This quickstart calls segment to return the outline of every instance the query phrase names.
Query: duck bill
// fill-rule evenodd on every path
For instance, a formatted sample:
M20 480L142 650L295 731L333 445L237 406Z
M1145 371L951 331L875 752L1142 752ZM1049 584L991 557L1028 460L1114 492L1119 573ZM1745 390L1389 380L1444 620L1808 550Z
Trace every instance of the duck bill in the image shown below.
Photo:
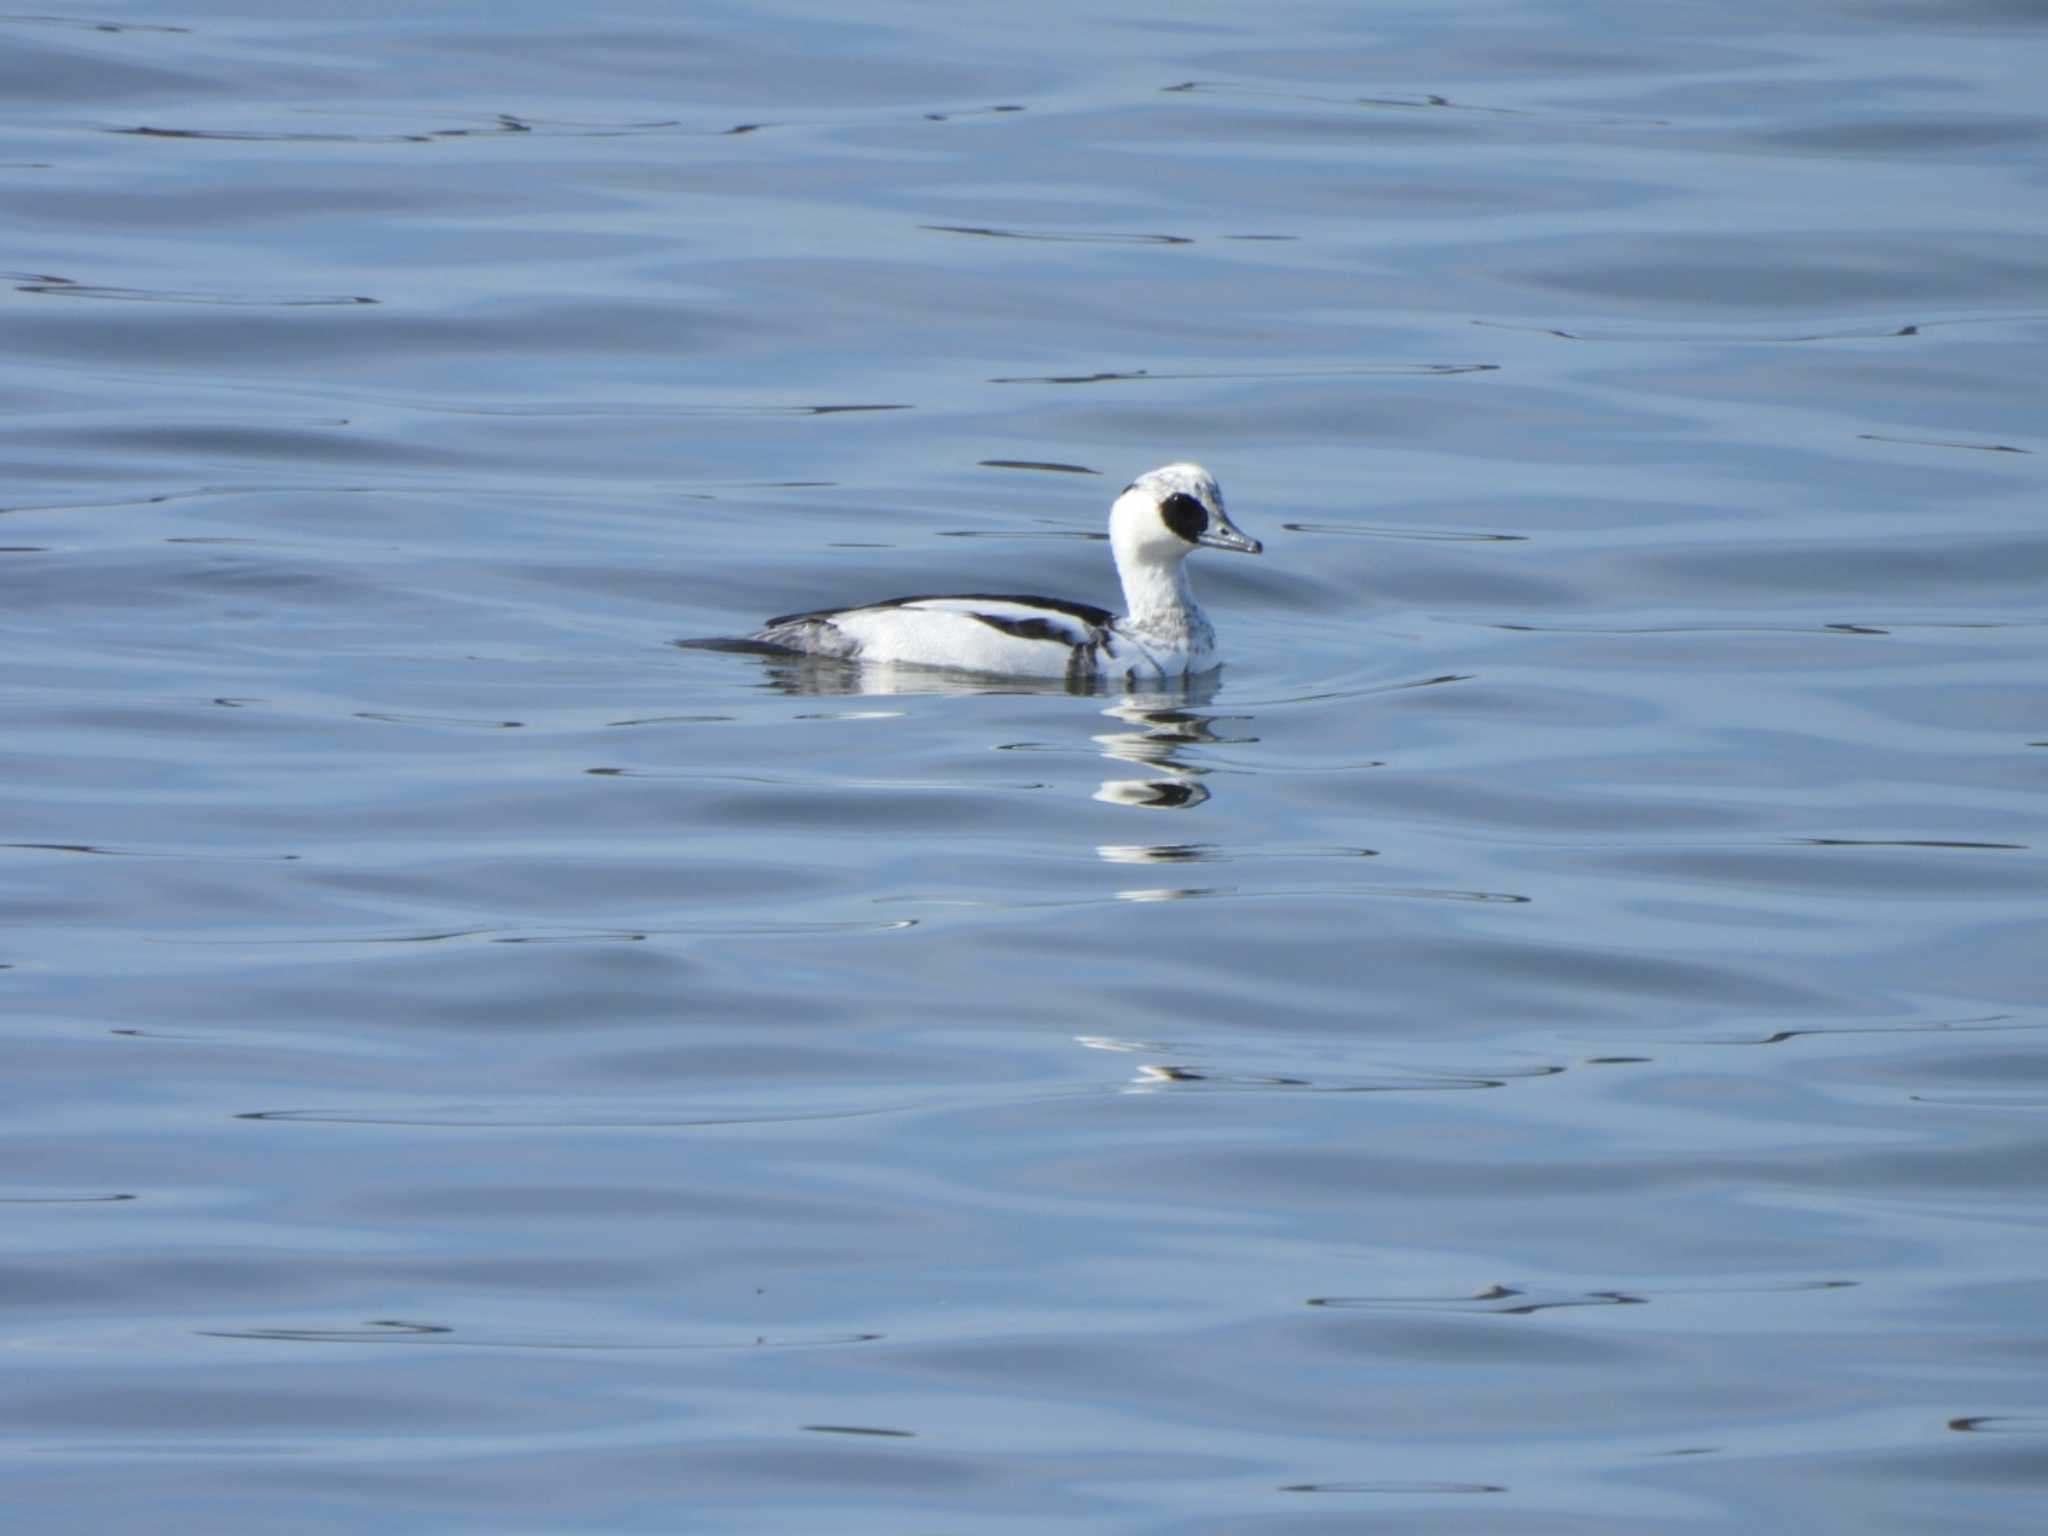
M1225 519L1213 519L1208 529L1198 536L1196 541L1200 546L1250 554L1261 554L1263 546L1260 541L1246 535Z

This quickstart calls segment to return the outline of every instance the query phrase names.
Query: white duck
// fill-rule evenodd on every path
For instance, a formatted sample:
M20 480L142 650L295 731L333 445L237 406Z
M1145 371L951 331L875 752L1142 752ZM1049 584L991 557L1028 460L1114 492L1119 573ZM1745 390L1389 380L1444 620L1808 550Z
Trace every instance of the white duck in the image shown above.
M1231 523L1215 478L1198 464L1175 462L1142 475L1118 496L1110 512L1110 540L1127 610L1121 617L1101 607L1032 595L911 596L859 607L793 614L772 619L746 642L749 646L821 656L1038 677L1171 678L1204 671L1219 665L1213 628L1194 600L1184 565L1196 546L1258 554L1263 546Z

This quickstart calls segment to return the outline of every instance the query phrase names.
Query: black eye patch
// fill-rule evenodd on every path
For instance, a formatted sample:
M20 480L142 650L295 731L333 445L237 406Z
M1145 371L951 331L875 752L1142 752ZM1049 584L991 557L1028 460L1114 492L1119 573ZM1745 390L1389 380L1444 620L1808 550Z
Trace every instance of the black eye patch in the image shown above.
M1209 527L1209 514L1199 501L1187 494L1178 492L1169 496L1160 506L1161 518L1171 531L1189 543L1195 543Z

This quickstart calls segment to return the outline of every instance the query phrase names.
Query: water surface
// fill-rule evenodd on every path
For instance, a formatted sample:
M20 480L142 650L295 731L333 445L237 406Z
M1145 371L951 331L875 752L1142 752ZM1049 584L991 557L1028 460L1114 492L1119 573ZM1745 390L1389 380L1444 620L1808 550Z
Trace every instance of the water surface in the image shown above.
M8 1048L0 1443L16 1518L48 1531L788 1532L1934 1531L2031 1529L2044 1491L2042 939L2045 575L2038 361L2048 330L2037 7L1984 3L1652 10L1595 5L1050 7L1006 17L920 6L371 7L348 19L207 1L0 20L7 238L0 427L0 999ZM1186 688L1136 695L679 650L778 612L925 590L1114 595L1102 520L1117 486L1175 457L1207 462L1266 556L1195 562L1229 665Z

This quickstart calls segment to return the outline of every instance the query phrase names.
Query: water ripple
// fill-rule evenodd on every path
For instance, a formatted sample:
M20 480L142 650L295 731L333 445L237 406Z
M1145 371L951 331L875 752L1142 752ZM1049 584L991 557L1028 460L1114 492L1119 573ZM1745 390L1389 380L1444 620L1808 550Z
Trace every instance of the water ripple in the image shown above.
M1155 382L1270 379L1315 380L1383 376L1443 377L1499 371L1501 365L1486 363L1443 364L1439 363L1389 363L1336 368L1241 371L1237 370L1195 370L1166 372L1143 369L1123 371L1101 371L1084 374L993 377L986 382L997 384L1032 383L1066 385L1117 382Z
M1502 107L1456 101L1435 92L1418 92L1404 95L1339 97L1306 92L1293 88L1198 79L1158 88L1162 93L1220 95L1249 98L1265 98L1325 105L1399 111L1464 113L1487 117L1512 118L1559 126L1612 126L1642 128L1670 127L1671 120L1653 117L1589 114Z
M1770 1046L1810 1036L2009 1032L2048 1028L2048 1022L2010 1022L2012 1015L1994 1014L1973 1018L1884 1025L1845 1025L1811 1026L1778 1030L1759 1037L1692 1039L1681 1043L1703 1045Z
M1859 1282L1835 1279L1749 1286L1695 1287L1641 1291L1599 1290L1580 1292L1542 1292L1496 1284L1468 1296L1377 1297L1361 1296L1308 1297L1305 1305L1339 1310L1418 1311L1509 1316L1524 1316L1553 1310L1643 1305L1654 1299L1730 1295L1753 1295L1842 1290L1856 1287Z
M136 1201L139 1197L133 1193L96 1193L77 1195L0 1195L0 1205L66 1205L119 1203Z
M754 133L771 124L741 123L719 128L694 127L675 119L625 120L542 118L499 113L485 121L431 129L373 129L328 131L293 129L218 129L145 125L109 127L101 130L110 134L168 140L295 144L420 144L479 137L528 136L547 138L623 138L653 135L687 137L731 137ZM320 115L312 109L302 109L306 115Z
M1966 1416L1949 1419L1946 1427L1952 1431L1963 1433L2048 1435L2048 1415L1997 1414Z
M1498 1494L1508 1492L1508 1485L1476 1482L1416 1480L1359 1480L1355 1481L1330 1481L1279 1485L1277 1491L1291 1493L1322 1494L1464 1495Z
M993 238L1056 243L1162 245L1172 246L1194 244L1193 238L1168 234L1086 232L1049 232L1016 230L991 227L926 224L918 226L924 230Z
M1121 891L1107 897L1094 896L1051 898L989 897L909 893L877 897L878 902L1006 911L1072 909L1135 901L1206 899L1262 900L1311 898L1433 900L1513 905L1528 905L1534 898L1523 894L1442 888L1375 886L1270 886L1252 889L1229 886L1174 888L1149 888ZM1172 787L1199 790L1200 785Z
M0 25L41 26L82 30L103 33L142 33L189 34L193 29L184 26L141 23L129 21L117 22L95 19L54 15L0 15Z
M306 1328L290 1327L193 1330L200 1337L271 1342L355 1344L429 1344L461 1347L565 1351L746 1351L761 1349L809 1349L875 1342L887 1337L878 1331L789 1335L766 1334L697 1339L570 1337L519 1334L505 1331L470 1333L451 1325L378 1319L354 1328Z
M918 920L909 918L876 920L710 919L698 922L637 929L582 928L542 931L486 927L429 930L414 932L354 934L313 934L283 938L239 935L233 938L158 937L154 942L180 945L241 947L439 945L468 940L499 944L578 943L596 941L641 942L668 937L798 937L901 932L918 926Z
M799 1425L800 1430L806 1432L894 1438L916 1438L915 1432L890 1428L866 1426L817 1424Z
M1316 534L1326 534L1415 541L1446 542L1528 542L1531 536L1496 532L1438 529L1399 528L1359 524L1295 522L1284 522L1280 526L1287 531Z
M1906 437L1869 433L1857 433L1857 440L1931 447L2029 455L2033 451L2006 444Z
M377 305L379 300L359 295L262 294L247 292L159 290L87 283L48 274L0 273L0 281L13 282L17 292L59 297L157 303L246 307L324 307Z
M86 844L23 842L0 843L0 849L64 853L105 857L174 860L219 863L249 863L294 862L304 857L296 853L266 854L240 854L178 850L125 848Z
M236 1112L236 1120L314 1124L478 1130L667 1129L839 1121L901 1114L942 1104L945 1100L925 1099L824 1109L739 1108L732 1106L691 1110L664 1104L635 1105L617 1098L584 1104L540 1103L461 1103L403 1109L284 1109Z

